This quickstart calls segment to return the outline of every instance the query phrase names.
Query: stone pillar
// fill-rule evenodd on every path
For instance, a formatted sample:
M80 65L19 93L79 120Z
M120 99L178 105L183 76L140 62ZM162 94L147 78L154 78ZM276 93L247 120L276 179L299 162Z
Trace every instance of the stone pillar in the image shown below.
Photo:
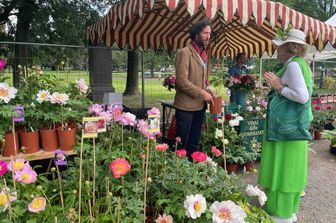
M115 92L115 89L112 84L112 50L107 48L89 48L89 67L90 81L90 85L92 89L90 96L93 102L102 103L103 101L103 96L105 92Z

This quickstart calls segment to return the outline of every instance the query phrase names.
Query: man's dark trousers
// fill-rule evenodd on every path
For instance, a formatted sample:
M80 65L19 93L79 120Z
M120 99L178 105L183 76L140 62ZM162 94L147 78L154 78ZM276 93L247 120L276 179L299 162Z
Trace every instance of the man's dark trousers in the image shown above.
M205 113L205 109L203 109L199 111L186 111L178 109L176 109L176 113L175 113L177 129L176 130L176 136L181 138L181 143L178 147L179 149L183 148L187 150L187 154L189 161L192 161L192 156L191 158L192 153L199 150L200 140L201 134L201 130L204 118Z

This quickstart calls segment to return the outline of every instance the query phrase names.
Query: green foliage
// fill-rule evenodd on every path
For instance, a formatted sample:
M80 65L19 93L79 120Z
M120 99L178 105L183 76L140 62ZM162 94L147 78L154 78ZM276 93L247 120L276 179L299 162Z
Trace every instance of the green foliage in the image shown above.
M4 134L12 131L12 121L13 111L14 105L10 104L0 104L0 127L1 125L0 132L0 141L4 136Z
M322 134L323 136L323 138L331 140L331 146L335 147L336 145L336 130L323 130Z

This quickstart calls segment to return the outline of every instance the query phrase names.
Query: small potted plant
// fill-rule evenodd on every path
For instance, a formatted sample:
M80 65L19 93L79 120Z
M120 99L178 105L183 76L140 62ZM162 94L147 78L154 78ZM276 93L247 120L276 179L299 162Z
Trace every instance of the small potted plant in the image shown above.
M314 140L321 140L322 138L322 132L326 123L326 115L324 111L316 110L317 109L319 109L317 105L314 109L314 118L312 122L312 126L314 131Z
M322 133L324 139L329 139L330 141L330 153L336 155L336 129L332 130L324 130Z
M248 171L252 171L254 168L254 163L257 159L259 154L257 153L259 152L253 151L246 151L241 154L241 155L244 161L243 164L244 162L244 166L247 172Z
M3 82L1 83L0 84L0 93L1 91L0 100L0 137L1 141L0 142L2 149L2 154L3 156L7 156L16 155L18 151L19 147L18 135L16 131L15 135L15 145L14 143L14 135L12 134L13 126L12 122L12 118L14 114L14 107L15 103L17 100L15 99L17 91L18 90L13 87L9 87L7 83ZM15 147L16 145L16 153L15 151Z
M232 147L228 147L226 150L226 165L228 173L232 173L237 172L239 165L239 164L244 163L244 160L242 154L244 153L245 149L245 147L238 145L236 145Z

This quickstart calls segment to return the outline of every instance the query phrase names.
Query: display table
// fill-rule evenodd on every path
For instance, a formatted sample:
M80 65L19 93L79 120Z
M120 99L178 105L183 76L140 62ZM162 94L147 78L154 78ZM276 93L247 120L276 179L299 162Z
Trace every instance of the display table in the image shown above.
M35 153L29 154L20 153L16 156L13 156L13 159L18 158L23 158L28 161L40 160L54 158L55 156L55 151L48 152L43 150L41 150ZM69 150L71 151L63 151L68 155L73 155L77 153L73 150ZM2 157L0 154L0 160L10 161L11 159L11 157Z
M174 108L175 110L174 104L173 106L173 101L158 101L161 103L162 107L162 121L161 130L162 136L165 140L166 136L166 124L169 124L170 116L171 118L172 113L171 113Z

